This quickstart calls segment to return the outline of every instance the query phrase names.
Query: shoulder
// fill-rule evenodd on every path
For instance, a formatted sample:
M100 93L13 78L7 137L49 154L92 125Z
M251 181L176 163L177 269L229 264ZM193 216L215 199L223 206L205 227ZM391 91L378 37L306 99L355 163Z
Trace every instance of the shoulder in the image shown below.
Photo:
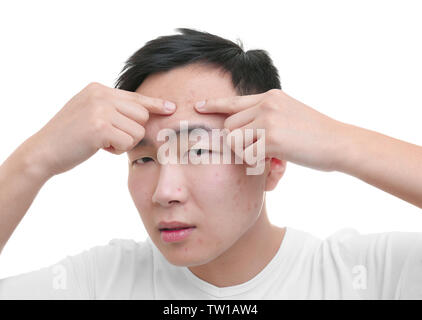
M362 233L353 228L343 228L336 231L324 238L318 237L308 232L297 230L292 228L288 228L286 234L292 243L305 249L312 249L318 251L323 249L326 250L347 252L355 254L373 253L380 250L390 250L403 253L412 251L422 247L422 232L401 232L397 231L376 233Z
M405 265L408 261L418 259L422 262L422 232L397 232L399 231L376 233L370 233L364 234L352 228L342 228L322 240L308 233L295 231L295 237L291 239L301 239L301 250L305 256L321 266L353 270L358 267L363 266L370 272L378 273L377 277L382 275L381 271L395 272L397 276L404 269Z
M332 246L338 246L338 248L344 251L359 253L373 253L376 251L395 251L403 253L412 251L417 246L422 245L422 232L401 232L397 231L376 233L363 233L351 228L345 228L334 233L325 239L325 243Z
M111 260L134 259L138 261L143 259L146 260L152 256L151 247L147 240L138 241L131 239L112 238L107 244L103 245L99 245L95 246L88 250L89 254L93 255L96 258L105 260L109 259Z
M98 299L131 298L134 293L133 288L140 288L139 292L147 294L148 290L151 286L150 281L152 277L153 267L153 260L150 243L146 240L142 241L137 241L130 239L121 239L115 238L103 245L98 245L91 248L78 255L69 258L75 271L75 275L90 287L91 295Z
M399 232L399 231L363 234L353 229L342 229L328 237L324 242L322 251L329 254L324 255L335 265L340 265L347 266L349 271L353 274L353 278L359 278L359 275L364 275L365 283L363 287L369 297L373 297L385 299L402 298L422 298L422 232Z
M422 246L422 232L401 232L397 231L376 233L362 233L352 228L344 228L333 233L322 241L320 246L320 250L329 251L340 256L349 262L358 263L359 261L374 262L403 262L409 255L413 254L417 251L421 252Z
M86 273L97 274L107 273L119 270L120 271L129 268L135 264L140 265L144 265L151 263L152 257L151 246L147 240L140 241L136 241L132 239L127 239L113 238L105 244L96 245L81 252L79 254L67 256L63 261L67 261L69 263L77 270L84 270Z

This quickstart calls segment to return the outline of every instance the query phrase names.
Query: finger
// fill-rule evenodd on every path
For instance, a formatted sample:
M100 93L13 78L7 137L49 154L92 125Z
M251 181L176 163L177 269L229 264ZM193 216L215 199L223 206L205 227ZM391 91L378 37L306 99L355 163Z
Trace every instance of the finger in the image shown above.
M117 111L124 116L125 116L133 120L142 125L145 125L149 118L149 113L147 109L145 107L141 106L130 100L119 100L115 105Z
M226 118L224 123L224 127L231 131L237 128L239 128L246 125L251 122L256 118L258 108L254 107L253 107L246 109L232 115Z
M145 131L144 127L138 123L131 119L123 115L116 111L111 120L111 124L115 127L126 133L132 137L134 141L133 143L137 143L144 137Z
M260 138L258 140L244 149L243 158L244 162L250 166L260 163L265 160L266 156L265 149L265 139L261 138Z
M116 154L120 154L129 150L130 150L134 142L134 138L123 131L111 125L111 128L107 131L107 135L105 138L105 142L103 146L103 149Z
M224 113L233 114L243 110L251 107L259 103L263 98L263 94L254 94L256 95L237 96L227 97L223 98L209 99L197 102L195 105L196 111L203 113Z
M246 148L257 141L259 139L264 138L265 140L265 129L259 127L257 122L253 121L246 125L239 128L236 128L235 131L237 131L241 132L241 134L243 141L243 148ZM230 136L231 132L227 135Z
M155 98L147 96L134 92L118 89L114 89L113 94L118 97L129 99L141 105L146 108L149 112L157 114L168 114L172 113L176 110L176 106L173 102L169 101L159 98Z
M123 153L125 151L119 151L114 149L114 147L110 146L111 147L104 148L102 149L116 155L119 155Z
M243 143L243 134L242 130L238 129L236 129L231 132L225 136L225 143L230 150L234 153L235 159L235 164L239 164L243 163L243 152L244 148Z

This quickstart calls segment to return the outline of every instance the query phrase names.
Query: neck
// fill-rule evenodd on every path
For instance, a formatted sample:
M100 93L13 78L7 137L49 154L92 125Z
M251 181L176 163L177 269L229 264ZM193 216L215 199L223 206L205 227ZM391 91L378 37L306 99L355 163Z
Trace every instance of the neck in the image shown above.
M254 225L231 247L216 259L204 265L189 267L189 270L201 279L209 283L218 287L224 287L237 285L249 281L265 268L275 255L280 247L282 241L284 237L285 228L281 228L271 225L267 215L265 200L260 215Z

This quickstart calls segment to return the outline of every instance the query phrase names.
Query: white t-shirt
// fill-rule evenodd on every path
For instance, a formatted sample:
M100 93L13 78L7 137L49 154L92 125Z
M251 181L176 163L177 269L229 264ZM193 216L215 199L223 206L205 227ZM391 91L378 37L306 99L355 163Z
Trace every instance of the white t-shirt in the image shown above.
M343 229L322 240L308 233L288 227L279 250L267 266L252 279L242 284L228 287L218 287L204 281L196 276L186 267L175 266L169 263L149 238L140 242L123 239L113 239L106 245L94 247L77 255L67 257L53 266L0 280L0 299L188 299L192 300L205 299L422 299L422 233L410 232L394 232L375 234L360 234L353 229Z

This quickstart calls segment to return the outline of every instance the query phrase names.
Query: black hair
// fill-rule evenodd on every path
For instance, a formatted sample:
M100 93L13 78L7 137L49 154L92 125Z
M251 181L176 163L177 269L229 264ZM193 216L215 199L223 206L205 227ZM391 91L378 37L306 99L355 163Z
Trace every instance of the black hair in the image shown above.
M231 41L209 33L186 28L176 28L182 34L163 36L149 41L132 55L126 62L116 81L115 87L121 89L134 92L149 75L197 62L216 66L231 74L233 85L239 95L245 95L263 93L271 89L281 89L278 72L268 54L265 50L250 50L245 53L241 40L239 45Z

